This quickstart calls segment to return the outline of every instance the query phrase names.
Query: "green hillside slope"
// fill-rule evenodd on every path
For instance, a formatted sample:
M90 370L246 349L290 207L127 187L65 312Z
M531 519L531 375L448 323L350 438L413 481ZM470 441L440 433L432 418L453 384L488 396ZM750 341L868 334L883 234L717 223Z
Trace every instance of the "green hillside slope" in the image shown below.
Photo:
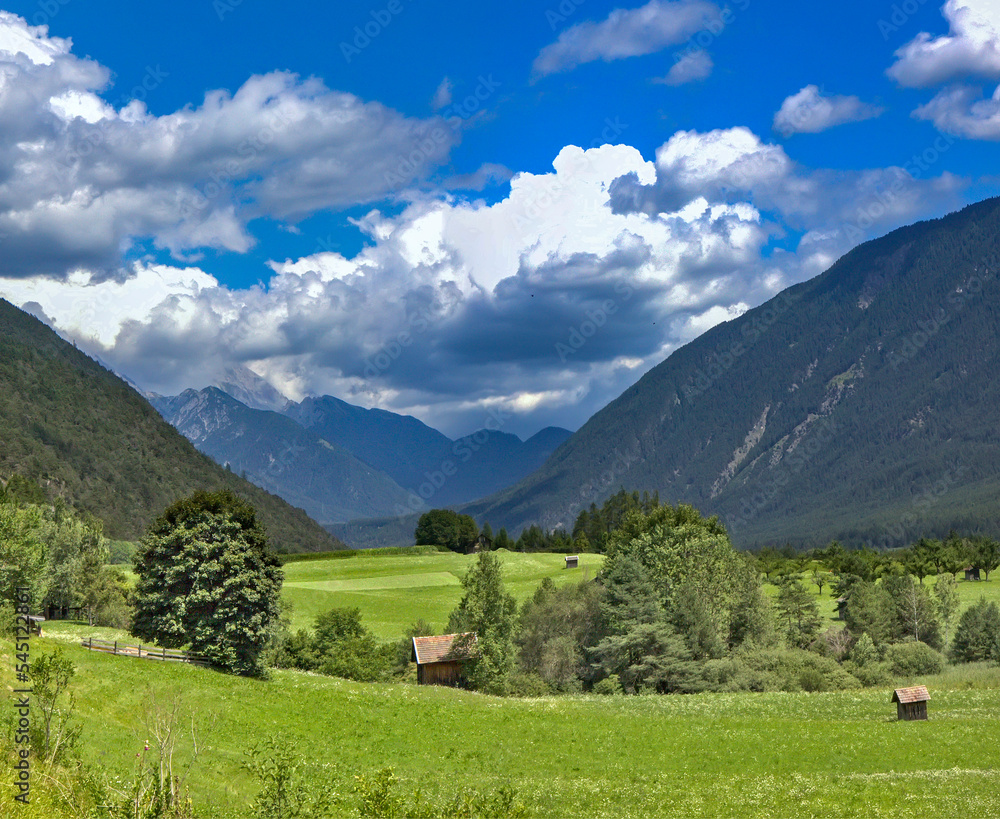
M41 482L52 497L59 496L103 519L109 537L128 539L140 536L150 521L174 500L197 489L230 488L256 505L278 551L312 551L344 547L301 511L219 467L168 425L146 401L119 378L64 341L39 321L0 299L0 477L21 474Z

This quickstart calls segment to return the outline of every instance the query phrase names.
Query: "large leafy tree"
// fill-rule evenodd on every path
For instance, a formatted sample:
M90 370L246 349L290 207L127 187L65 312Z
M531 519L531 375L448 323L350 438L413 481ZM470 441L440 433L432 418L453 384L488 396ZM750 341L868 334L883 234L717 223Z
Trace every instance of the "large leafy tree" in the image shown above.
M464 552L466 546L476 540L479 534L478 527L472 517L446 509L435 509L421 515L414 534L416 544L434 545L446 547L454 551Z
M45 595L48 582L45 546L42 535L42 517L40 508L33 506L21 508L14 504L0 502L0 603L14 601L18 589L28 589L32 607L39 608Z
M190 650L208 657L217 666L242 675L259 675L264 672L262 656L278 613L282 572L253 507L229 491L213 493L199 492L172 505L155 521L141 543L136 558L135 612L132 633L137 637L169 647L190 646Z

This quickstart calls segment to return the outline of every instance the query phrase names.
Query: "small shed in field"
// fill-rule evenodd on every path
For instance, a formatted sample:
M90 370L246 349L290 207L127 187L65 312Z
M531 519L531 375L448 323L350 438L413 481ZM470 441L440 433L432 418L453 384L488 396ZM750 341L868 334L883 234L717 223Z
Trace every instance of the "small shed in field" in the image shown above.
M569 569L572 568L577 568L579 564L579 558L577 555L565 556L565 568Z
M488 551L492 550L493 544L492 539L481 533L476 539L466 544L465 550L465 554L475 554L484 551Z
M476 634L471 632L436 636L413 637L412 659L417 663L417 677L419 685L435 685L462 686L465 680L461 663L470 657L476 641Z
M836 603L838 608L837 615L837 620L846 620L846 612L848 600L847 597L838 597Z
M899 720L928 720L927 703L930 698L926 686L914 686L914 687L895 689L891 702L897 703L897 716Z
M978 581L982 578L980 576L980 571L978 567L968 567L964 568L965 578L966 581Z

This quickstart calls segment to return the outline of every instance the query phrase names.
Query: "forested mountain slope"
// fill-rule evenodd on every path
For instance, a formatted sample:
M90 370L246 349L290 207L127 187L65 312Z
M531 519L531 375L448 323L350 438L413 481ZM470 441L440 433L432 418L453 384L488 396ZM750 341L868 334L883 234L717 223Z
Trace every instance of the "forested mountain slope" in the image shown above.
M135 538L173 501L198 489L230 488L255 504L278 551L325 550L344 547L299 509L230 473L199 452L125 382L63 340L38 320L0 299L0 478L19 473L40 482L52 497L61 496L78 508L88 510L104 521L107 535L117 538Z
M619 488L657 490L666 502L685 501L722 518L740 545L774 542L817 543L835 537L891 546L923 533L943 533L952 527L1000 534L1000 377L1000 201L994 198L939 220L912 225L854 249L825 273L712 330L677 351L591 419L537 471L513 487L463 510L515 531L530 523L571 526L580 509L601 501Z

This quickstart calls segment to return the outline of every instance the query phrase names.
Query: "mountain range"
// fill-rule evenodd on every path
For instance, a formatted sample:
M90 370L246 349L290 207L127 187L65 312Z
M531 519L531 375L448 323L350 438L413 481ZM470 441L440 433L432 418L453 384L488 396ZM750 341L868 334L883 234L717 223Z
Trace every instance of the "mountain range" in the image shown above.
M377 409L364 409L330 396L307 398L300 403L289 401L263 379L248 370L229 369L215 386L198 391L191 389L173 397L147 395L154 407L202 452L241 475L299 507L325 526L362 518L393 516L467 502L501 490L536 470L571 433L563 429L547 427L525 442L513 434L483 429L455 441L415 418ZM267 408L280 405L282 413Z

